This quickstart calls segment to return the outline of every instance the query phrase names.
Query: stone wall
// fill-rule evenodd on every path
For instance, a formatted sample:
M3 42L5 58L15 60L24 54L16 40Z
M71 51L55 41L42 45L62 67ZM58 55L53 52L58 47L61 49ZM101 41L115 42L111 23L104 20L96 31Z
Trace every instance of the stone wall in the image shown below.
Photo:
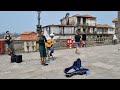
M27 49L27 45L29 47L29 52L38 51L39 46L37 43L35 46L35 42L37 41L23 40L14 40L13 43L13 45L15 52L28 52ZM86 44L87 47L93 46L104 45L108 45L112 44L112 35L107 36L103 35L99 36L101 35L97 36L99 35L87 35L87 39ZM57 39L59 40L55 40L55 49L62 49L66 48L66 39ZM8 50L6 49L5 49L6 51ZM29 45L26 44L28 43Z
M14 48L15 52L27 52L26 48L27 50L27 45L29 48L29 52L34 51L36 51L35 47L33 42L37 42L33 40L34 41L28 40L14 40L12 43L12 47ZM7 49L5 44L5 50L7 53ZM34 50L33 48L34 45ZM27 44L28 42L28 46ZM32 51L32 49L33 49L33 50Z

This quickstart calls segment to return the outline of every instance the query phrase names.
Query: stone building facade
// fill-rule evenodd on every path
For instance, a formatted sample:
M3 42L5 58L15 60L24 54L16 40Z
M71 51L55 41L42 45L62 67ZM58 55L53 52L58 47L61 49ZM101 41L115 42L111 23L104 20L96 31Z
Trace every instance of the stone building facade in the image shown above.
M118 11L118 15L117 18L113 19L113 21L112 21L115 25L115 30L116 32L115 33L118 39L118 43L120 43L120 11Z
M48 36L49 35L52 33L54 33L56 35L61 37L61 39L65 39L72 38L70 39L74 38L74 35L77 30L81 35L84 30L86 33L87 34L91 36L91 35L96 34L96 36L101 37L108 36L112 35L111 36L115 33L115 28L109 25L105 24L97 24L96 21L96 17L91 15L86 14L84 15L77 14L72 16L69 16L69 14L66 14L66 16L60 20L61 24L59 24L53 25L55 24L45 26L43 27L42 28L43 31L47 32Z

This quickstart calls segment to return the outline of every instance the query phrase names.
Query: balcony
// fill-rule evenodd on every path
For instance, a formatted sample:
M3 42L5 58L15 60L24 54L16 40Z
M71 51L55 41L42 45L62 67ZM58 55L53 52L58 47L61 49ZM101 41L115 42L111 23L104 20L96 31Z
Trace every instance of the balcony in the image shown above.
M96 23L84 23L82 24L83 23L77 25L84 26L96 26Z

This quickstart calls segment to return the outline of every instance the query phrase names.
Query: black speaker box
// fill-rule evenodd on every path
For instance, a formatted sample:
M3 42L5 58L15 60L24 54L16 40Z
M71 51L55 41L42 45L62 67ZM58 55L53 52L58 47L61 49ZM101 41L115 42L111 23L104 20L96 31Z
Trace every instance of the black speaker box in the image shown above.
M16 55L12 55L11 58L11 63L17 62L16 61Z
M22 55L16 55L16 63L21 63L22 61Z
M22 61L22 55L12 55L11 58L11 63L17 62L15 63L21 63Z

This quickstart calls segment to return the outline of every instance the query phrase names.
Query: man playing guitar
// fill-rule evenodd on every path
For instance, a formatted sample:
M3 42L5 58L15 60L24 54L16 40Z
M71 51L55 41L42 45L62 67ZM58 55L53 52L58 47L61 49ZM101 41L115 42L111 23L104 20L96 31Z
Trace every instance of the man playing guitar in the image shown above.
M54 34L50 34L50 38L52 39L47 40L47 42L45 44L48 50L49 48L50 51L50 55L51 57L53 52L54 54L54 41L53 37L54 39Z

